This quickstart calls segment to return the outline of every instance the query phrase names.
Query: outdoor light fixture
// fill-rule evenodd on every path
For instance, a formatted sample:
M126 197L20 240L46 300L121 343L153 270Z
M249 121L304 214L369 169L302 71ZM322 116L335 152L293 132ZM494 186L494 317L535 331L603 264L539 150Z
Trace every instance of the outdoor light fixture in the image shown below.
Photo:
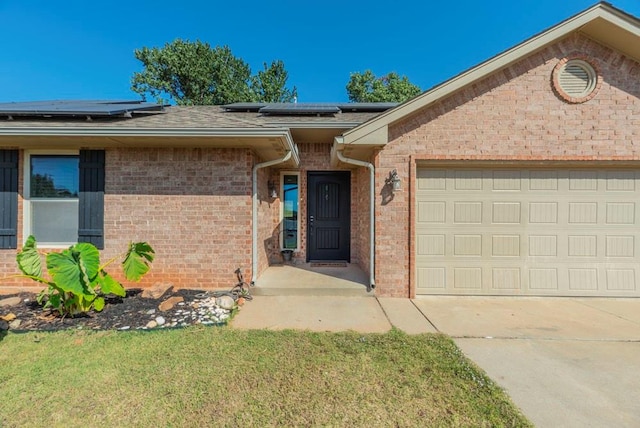
M274 182L272 181L268 181L268 191L271 198L275 198L279 195L277 195L277 190Z
M393 171L389 173L389 177L385 179L385 184L391 186L393 192L401 191L402 190L401 181L400 177L399 177L396 169L393 170Z

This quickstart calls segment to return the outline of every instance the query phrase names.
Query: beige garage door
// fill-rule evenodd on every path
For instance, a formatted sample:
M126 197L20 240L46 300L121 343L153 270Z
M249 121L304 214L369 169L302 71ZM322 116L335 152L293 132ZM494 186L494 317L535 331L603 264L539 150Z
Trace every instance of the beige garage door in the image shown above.
M640 199L640 171L627 169L449 169L424 167L418 169L416 199L416 244L417 294L580 296L639 296L640 214L637 204Z

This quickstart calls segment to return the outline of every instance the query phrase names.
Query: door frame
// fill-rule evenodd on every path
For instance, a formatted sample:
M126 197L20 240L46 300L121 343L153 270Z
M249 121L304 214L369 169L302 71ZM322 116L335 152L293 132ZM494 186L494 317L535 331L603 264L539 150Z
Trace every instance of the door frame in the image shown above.
M341 218L344 223L341 227L345 228L346 239L342 245L346 246L346 249L342 249L346 255L345 257L340 257L339 260L344 260L351 263L351 171L347 170L319 170L307 171L306 177L307 181L306 198L306 213L305 224L307 241L306 246L306 261L309 262L315 260L337 260L333 258L324 259L320 258L311 258L312 245L313 239L310 226L311 208L311 198L315 196L315 191L312 187L311 182L311 177L329 176L338 177L343 181L347 188L345 197L338 202L344 206L346 213L346 218Z

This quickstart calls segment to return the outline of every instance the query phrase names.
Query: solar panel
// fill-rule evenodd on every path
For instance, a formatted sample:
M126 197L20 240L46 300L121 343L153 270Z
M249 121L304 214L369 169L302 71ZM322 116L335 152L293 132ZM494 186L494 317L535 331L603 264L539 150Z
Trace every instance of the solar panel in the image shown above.
M225 110L235 112L257 112L268 104L264 103L248 103L236 102L238 103L227 104L222 106Z
M259 110L260 113L269 114L281 114L285 115L290 114L332 114L339 113L341 110L335 104L321 103L311 104L313 103L279 103L277 104L269 104Z
M118 116L134 112L142 112L159 111L163 110L164 105L148 102L133 100L84 100L80 101L74 100L57 100L55 101L15 102L5 103L0 103L0 115L15 116Z
M336 105L344 112L380 112L388 110L395 107L399 105L399 103L387 102L374 102L368 103L362 102L364 103L340 103Z

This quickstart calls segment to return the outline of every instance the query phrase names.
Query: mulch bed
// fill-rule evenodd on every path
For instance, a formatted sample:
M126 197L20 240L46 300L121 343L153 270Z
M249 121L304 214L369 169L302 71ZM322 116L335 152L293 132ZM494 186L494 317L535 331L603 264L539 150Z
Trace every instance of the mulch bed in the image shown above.
M91 311L84 316L72 317L62 317L56 312L48 310L43 310L36 300L36 294L24 293L0 296L0 300L11 297L17 296L21 298L21 302L15 306L0 308L0 316L4 316L10 313L20 320L20 325L16 328L10 328L11 331L52 331L70 329L108 330L133 330L145 327L149 321L154 320L158 315L166 319L167 323L164 327L169 327L173 320L180 320L184 318L178 311L183 311L190 306L192 302L202 298L204 292L200 290L169 290L158 299L142 297L141 289L129 289L125 298L115 297L107 298L105 307L101 312ZM178 295L184 299L184 304L177 304L171 309L164 311L159 311L159 306L163 301ZM191 324L197 323L188 318L184 322Z

